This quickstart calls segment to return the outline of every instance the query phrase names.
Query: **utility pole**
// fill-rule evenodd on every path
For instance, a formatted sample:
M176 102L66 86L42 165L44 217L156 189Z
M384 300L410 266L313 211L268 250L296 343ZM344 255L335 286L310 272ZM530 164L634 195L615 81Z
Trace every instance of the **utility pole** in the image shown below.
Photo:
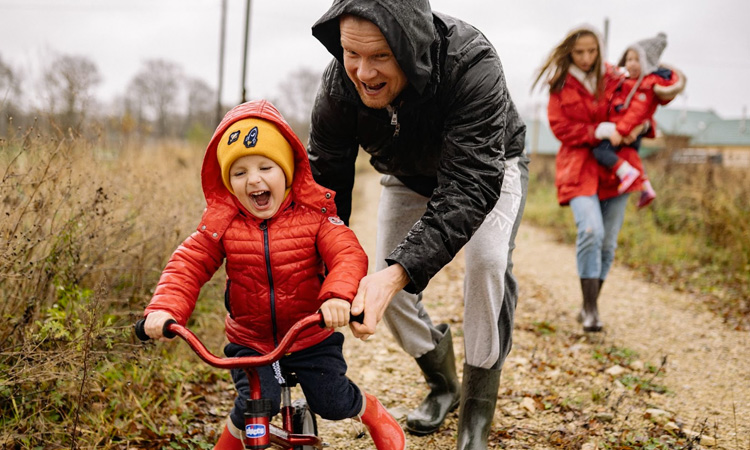
M217 101L216 112L216 124L218 125L222 118L222 114L223 110L222 105L222 97L224 73L225 38L227 4L227 0L222 0L221 11L220 34L219 70Z
M609 18L605 17L604 22L604 30L602 56L602 61L606 61L608 57L608 53L609 31Z
M541 107L541 103L535 101L534 106L532 129L531 140L531 148L532 158L536 157L539 147L540 120L541 120L539 112Z
M251 0L247 0L246 7L245 33L245 37L243 58L242 81L242 103L247 102L247 92L245 87L246 79L246 72L248 56L249 39L250 31L250 20L251 4Z

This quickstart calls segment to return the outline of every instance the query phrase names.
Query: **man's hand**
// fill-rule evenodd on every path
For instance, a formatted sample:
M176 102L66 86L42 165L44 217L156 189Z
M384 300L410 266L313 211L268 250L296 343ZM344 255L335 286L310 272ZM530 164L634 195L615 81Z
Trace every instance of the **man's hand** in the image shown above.
M350 323L350 328L354 336L364 341L375 333L377 324L381 321L384 313L394 296L408 284L410 280L402 266L398 264L394 264L373 274L364 277L360 282L358 291L352 303L351 314L356 316L364 311L364 324Z
M162 333L164 325L169 319L174 320L172 315L165 311L158 310L152 312L147 315L144 325L144 330L148 336L155 340L164 341L168 341L173 340L164 337Z
M349 324L350 308L351 306L348 301L337 298L332 298L327 300L321 305L320 309L327 328L330 328L334 329Z

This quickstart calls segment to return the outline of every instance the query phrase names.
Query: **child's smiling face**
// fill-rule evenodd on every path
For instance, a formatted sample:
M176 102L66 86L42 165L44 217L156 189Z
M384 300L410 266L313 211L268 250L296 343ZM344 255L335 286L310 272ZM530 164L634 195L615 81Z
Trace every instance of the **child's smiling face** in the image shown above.
M242 205L254 216L260 219L268 219L274 216L279 209L285 198L286 180L284 172L278 164L265 156L257 155L247 155L237 159L230 167L230 183L235 194Z
M626 52L625 67L628 72L628 76L631 78L639 78L641 71L641 66L638 53L634 50L631 49Z

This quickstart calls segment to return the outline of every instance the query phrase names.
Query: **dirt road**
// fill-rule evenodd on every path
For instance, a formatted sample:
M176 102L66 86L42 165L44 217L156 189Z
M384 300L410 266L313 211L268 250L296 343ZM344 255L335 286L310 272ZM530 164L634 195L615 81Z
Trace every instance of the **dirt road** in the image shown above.
M691 448L750 449L750 358L748 333L730 330L695 299L670 288L641 281L629 270L615 266L603 288L601 304L605 333L584 335L575 319L581 300L575 266L575 249L558 243L542 230L525 224L520 229L514 258L516 275L521 287L514 334L514 346L504 366L491 438L491 448L521 449L572 448ZM396 417L403 422L406 412L418 404L426 389L415 362L397 347L382 323L377 334L367 342L356 341L347 331L346 351L350 376L365 390L375 393ZM451 322L459 367L463 361L462 312L463 254L459 256L435 277L424 294L429 312L435 322ZM350 222L372 259L374 255L375 220L379 187L376 173L359 173L356 192L358 206ZM351 422L321 422L321 432L334 449L375 449L368 438L354 440ZM406 436L409 448L454 449L458 413L452 413L438 434L421 438Z

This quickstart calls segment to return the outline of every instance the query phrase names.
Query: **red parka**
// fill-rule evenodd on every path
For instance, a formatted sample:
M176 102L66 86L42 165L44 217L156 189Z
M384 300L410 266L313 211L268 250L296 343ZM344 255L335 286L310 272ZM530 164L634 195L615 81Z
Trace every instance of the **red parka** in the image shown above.
M589 92L580 81L570 74L566 74L566 80L560 92L551 92L548 107L548 118L552 132L562 144L556 158L556 184L558 192L558 201L560 205L568 205L571 199L578 196L588 196L597 195L603 200L619 195L617 191L619 181L614 171L597 163L591 150L601 141L595 137L595 130L599 123L607 121L608 108L614 92L623 75L607 65L603 78L603 91L598 98ZM635 149L628 147L622 147L617 156L626 160L637 169L643 172L641 161ZM626 192L641 191L642 182L637 180Z
M659 105L666 105L680 92L684 89L685 81L684 75L675 69L669 68L668 79L654 72L647 75L638 83L638 78L624 78L614 92L608 116L608 121L615 122L618 133L623 136L629 135L635 127L647 121L651 123L649 130L645 137L655 137L656 124L653 118L654 113ZM635 87L635 92L626 108L627 98Z
M202 184L207 206L198 229L178 247L168 262L145 314L155 310L168 311L180 324L185 324L193 311L200 290L226 260L227 281L224 301L228 312L224 325L229 341L266 353L272 350L292 325L300 319L317 311L323 302L331 298L339 298L352 302L360 280L367 273L367 258L355 235L336 215L334 192L314 183L305 148L275 108L266 101L251 101L235 107L224 118L216 130L206 150L202 170ZM217 143L232 122L254 116L274 122L293 148L295 164L294 177L290 193L274 217L265 221L252 216L224 186L216 154ZM291 352L303 349L322 341L331 334L331 330L314 327L304 332L292 347Z

